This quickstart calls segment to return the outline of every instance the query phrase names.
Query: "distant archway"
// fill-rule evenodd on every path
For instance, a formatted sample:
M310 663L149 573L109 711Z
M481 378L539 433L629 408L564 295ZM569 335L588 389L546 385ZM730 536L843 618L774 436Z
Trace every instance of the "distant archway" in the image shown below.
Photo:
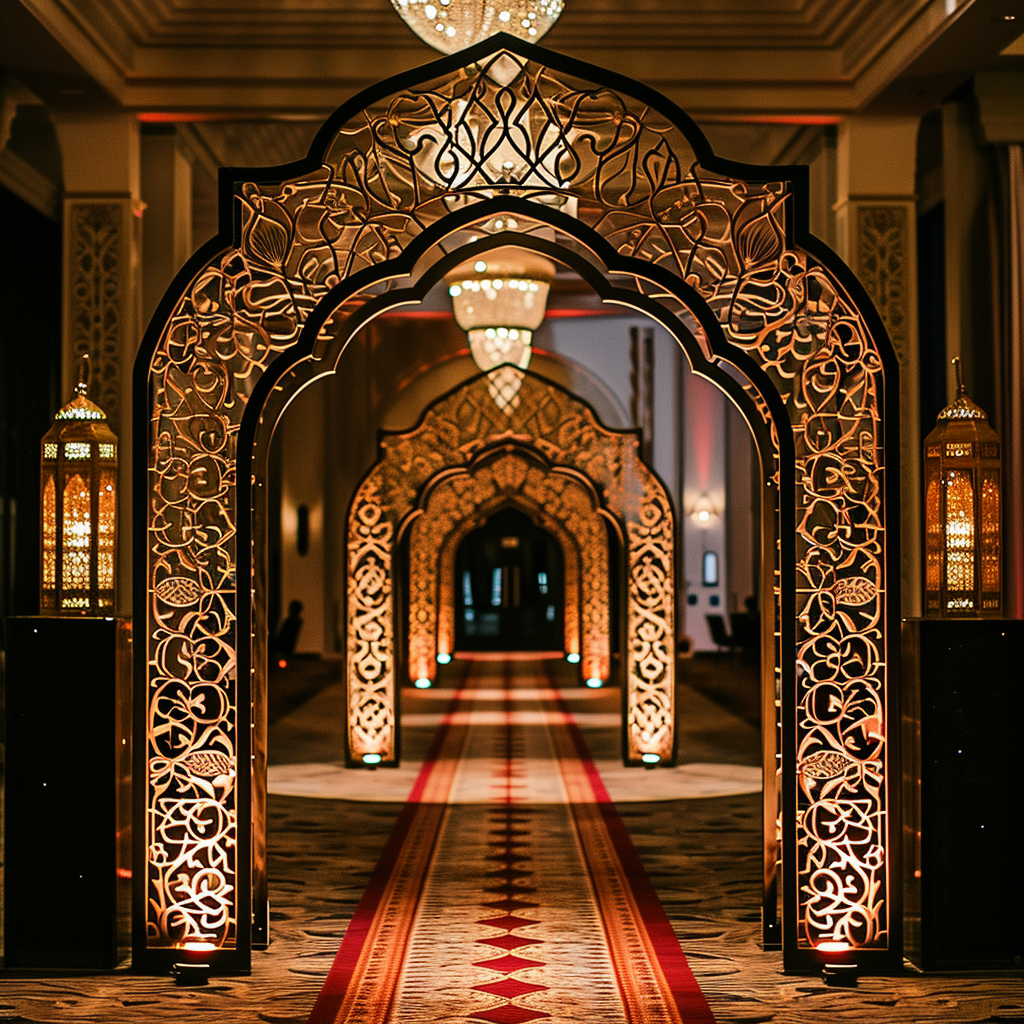
M563 546L528 513L510 504L495 510L473 530L469 530L457 546L455 568L461 586L456 589L454 615L457 652L519 655L531 652L555 657L565 652Z
M561 550L563 573L563 651L569 655L580 656L581 554L577 543L561 523L546 514L544 510L520 499L509 503L509 507L518 508L555 538ZM436 655L450 657L455 650L456 580L456 563L458 547L468 534L484 525L492 514L505 506L503 502L501 506L481 508L477 518L469 518L456 527L443 543L438 560L437 606ZM607 602L607 580L603 592L598 583L597 603Z
M137 358L134 409L137 624L135 770L134 963L137 969L167 970L181 941L201 937L216 942L218 967L246 968L252 943L265 941L266 456L272 430L287 403L316 377L332 371L351 336L380 311L418 300L457 262L503 244L533 248L573 267L602 299L643 311L673 332L695 370L713 380L740 408L755 435L762 467L764 522L763 641L766 705L778 707L777 733L766 724L766 893L774 886L776 833L783 846L782 939L787 968L813 966L813 945L824 939L850 940L865 968L901 963L897 802L891 749L894 651L899 633L898 507L897 362L879 317L851 271L808 232L807 169L745 166L716 158L695 124L668 100L636 82L499 35L479 45L375 87L346 104L324 126L305 161L273 170L225 172L221 180L221 232L182 269L154 317ZM388 538L367 504L366 549ZM766 929L774 928L774 898L766 902Z
M562 550L565 575L564 652L580 656L583 677L608 680L610 667L609 622L609 564L606 525L593 485L562 472L553 475L531 445L505 443L487 459L478 459L463 472L440 474L441 479L424 487L420 510L409 529L410 586L408 624L409 678L434 678L437 654L450 655L454 652L455 564L456 551L463 538L502 507L519 508L557 538Z
M624 654L623 682L625 697L624 759L638 765L646 753L670 763L674 757L674 569L675 547L674 517L666 490L641 457L637 432L607 430L588 406L558 386L525 370L522 374L518 406L502 409L493 400L488 374L481 374L432 403L412 430L381 436L379 459L357 488L349 510L347 536L348 597L346 611L349 760L356 764L368 753L386 764L397 759L396 647L394 635L395 544L406 529L410 530L410 649L415 648L409 672L433 675L426 659L436 654L437 559L432 539L445 538L475 506L492 505L516 496L546 509L581 541L581 569L588 600L581 605L581 654L595 678L609 678L609 608L594 599L608 591L595 581L608 573L607 534L602 515L615 524L625 551L625 626L631 640Z

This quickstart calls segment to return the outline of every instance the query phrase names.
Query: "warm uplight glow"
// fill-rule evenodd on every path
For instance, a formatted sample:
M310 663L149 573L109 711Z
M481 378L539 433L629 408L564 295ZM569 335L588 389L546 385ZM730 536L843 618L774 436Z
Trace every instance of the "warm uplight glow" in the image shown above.
M500 32L506 32L530 42L538 42L557 20L563 9L563 0L392 0L395 8L412 31L429 45L443 53L453 53Z
M174 964L173 971L177 984L188 986L203 985L207 984L210 974L210 959L218 947L214 942L202 940L190 940L179 944L178 948L183 954L183 961Z
M205 960L208 956L218 948L214 942L206 941L191 940L183 943L180 948L185 951L187 958L192 962Z
M566 655L566 661L571 664L578 664L580 661L580 654L575 652L571 652Z
M826 985L844 987L856 985L859 971L854 958L854 948L849 942L841 940L828 940L815 943L814 950L823 966L822 976Z

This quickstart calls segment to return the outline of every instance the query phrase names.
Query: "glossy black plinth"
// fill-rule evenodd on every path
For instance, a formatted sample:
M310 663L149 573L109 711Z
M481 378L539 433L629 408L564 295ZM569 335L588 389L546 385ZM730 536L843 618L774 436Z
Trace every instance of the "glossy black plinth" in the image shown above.
M124 666L129 665L130 622L103 618L18 617L7 620L6 703L6 776L5 967L10 968L113 968L118 962L118 909L126 910L126 852L130 848L125 819L130 813L127 781L130 787L130 687Z
M903 621L903 735L906 952L924 970L1024 969L1024 817L1022 813L1021 756L1024 721L1024 620L942 620L925 619Z

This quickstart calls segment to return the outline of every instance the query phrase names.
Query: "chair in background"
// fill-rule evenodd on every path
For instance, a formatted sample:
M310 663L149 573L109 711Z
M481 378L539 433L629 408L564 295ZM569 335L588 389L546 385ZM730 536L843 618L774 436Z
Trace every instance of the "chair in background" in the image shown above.
M717 645L720 652L723 648L731 652L735 651L740 646L732 636L727 632L724 617L719 614L707 614L706 618L713 642Z

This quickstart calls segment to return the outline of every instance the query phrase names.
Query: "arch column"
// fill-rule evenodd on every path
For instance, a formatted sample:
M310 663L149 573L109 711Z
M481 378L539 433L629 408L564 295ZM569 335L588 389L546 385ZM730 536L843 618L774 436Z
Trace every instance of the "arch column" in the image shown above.
M1004 544L1005 552L1004 615L1014 618L1024 618L1024 111L1019 100L1024 90L1024 71L1001 69L979 73L974 79L984 140L994 148L1001 181L995 214L1001 226L998 259L1000 314L996 330L998 359L1004 380L1003 390L989 416L996 415L1004 452ZM979 337L979 349L985 342Z

